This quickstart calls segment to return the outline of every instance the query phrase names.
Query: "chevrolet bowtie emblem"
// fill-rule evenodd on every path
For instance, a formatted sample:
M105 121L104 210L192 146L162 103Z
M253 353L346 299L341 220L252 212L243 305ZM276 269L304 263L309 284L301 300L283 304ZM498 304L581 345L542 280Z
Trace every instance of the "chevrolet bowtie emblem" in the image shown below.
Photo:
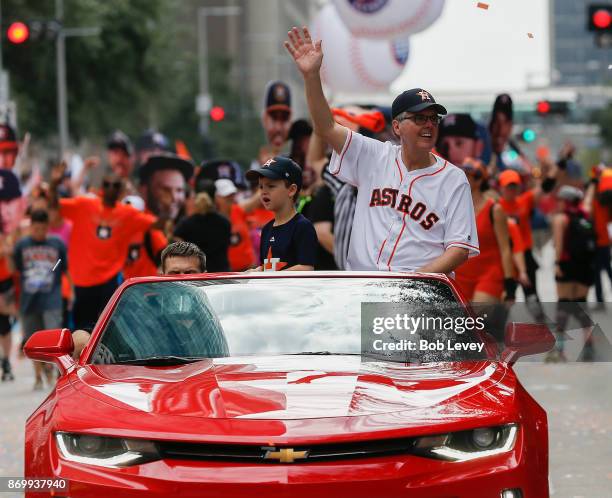
M292 463L298 459L307 459L309 451L296 451L292 448L282 448L278 451L274 448L267 450L264 459L269 460L277 460L281 463Z

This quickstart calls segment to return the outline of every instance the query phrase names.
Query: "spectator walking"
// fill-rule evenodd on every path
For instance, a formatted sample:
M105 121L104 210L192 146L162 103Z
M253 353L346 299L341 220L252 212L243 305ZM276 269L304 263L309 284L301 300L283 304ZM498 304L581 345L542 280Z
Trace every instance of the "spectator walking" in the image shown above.
M21 293L19 310L24 338L24 343L37 330L61 328L63 319L61 281L62 275L67 274L68 263L65 244L57 237L48 235L49 229L49 216L47 212L42 210L36 210L31 213L30 235L22 239L16 244L13 255L15 268L19 275ZM34 389L39 390L43 388L43 370L49 386L53 380L53 371L50 365L43 366L42 362L34 361L35 380Z

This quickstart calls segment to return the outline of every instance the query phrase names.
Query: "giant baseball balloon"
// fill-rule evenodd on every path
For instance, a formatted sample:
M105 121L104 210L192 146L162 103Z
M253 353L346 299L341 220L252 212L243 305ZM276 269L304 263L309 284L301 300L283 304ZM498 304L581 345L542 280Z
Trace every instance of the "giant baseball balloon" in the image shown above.
M353 36L369 38L388 39L409 35L425 30L440 16L444 5L444 0L332 0L341 18Z
M408 37L400 40L372 40L353 37L344 25L333 5L329 4L318 13L311 30L314 39L322 39L324 56L322 71L323 82L333 91L337 92L362 93L368 93L387 90L390 84L401 74L407 61L409 53Z

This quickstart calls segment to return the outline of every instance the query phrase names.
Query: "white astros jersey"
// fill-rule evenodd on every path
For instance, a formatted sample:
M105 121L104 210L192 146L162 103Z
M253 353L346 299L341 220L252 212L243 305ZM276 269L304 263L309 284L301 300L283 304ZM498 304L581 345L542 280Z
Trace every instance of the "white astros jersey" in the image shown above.
M346 269L358 270L414 271L442 255L447 248L453 246L469 249L469 257L479 255L478 239L471 193L468 181L462 170L436 156L436 164L425 168L408 172L401 158L401 147L390 142L381 142L350 131L340 155L334 151L329 169L332 174L358 188L357 200Z

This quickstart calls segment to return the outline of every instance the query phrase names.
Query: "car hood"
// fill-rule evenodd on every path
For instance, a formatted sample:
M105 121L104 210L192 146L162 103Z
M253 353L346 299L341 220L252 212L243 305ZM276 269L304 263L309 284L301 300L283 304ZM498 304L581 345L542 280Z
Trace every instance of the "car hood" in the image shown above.
M480 414L500 413L514 388L501 382L508 370L505 365L490 361L408 365L378 362L362 362L359 356L300 356L236 357L208 360L172 367L150 367L127 365L87 365L79 367L72 377L72 384L82 393L119 408L148 414L219 419L296 420L320 418L378 416L389 419L394 415L409 412L416 423L427 423L427 419L462 417L469 411ZM476 395L478 400L469 400Z

